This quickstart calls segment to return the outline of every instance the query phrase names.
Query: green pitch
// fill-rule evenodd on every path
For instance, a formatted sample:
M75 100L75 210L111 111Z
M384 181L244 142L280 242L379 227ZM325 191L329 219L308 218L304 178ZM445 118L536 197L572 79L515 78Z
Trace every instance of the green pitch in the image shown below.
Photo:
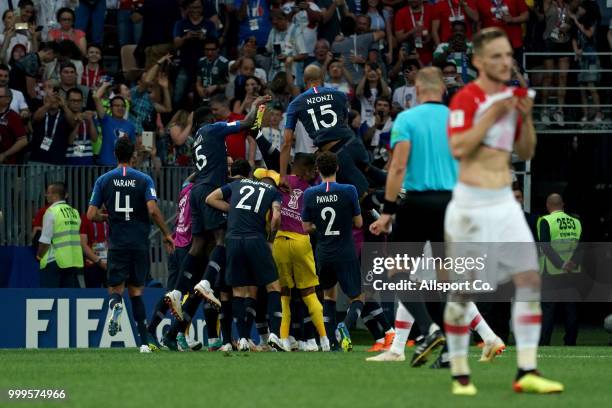
M233 353L226 355L219 352L174 353L166 351L152 354L140 354L135 350L0 350L0 388L4 394L0 399L0 406L41 407L164 407L169 408L192 407L366 407L493 407L608 407L612 396L612 347L547 347L540 350L540 368L545 375L565 383L566 393L559 395L517 395L511 389L511 381L515 372L515 351L511 348L491 364L478 364L479 349L470 350L474 381L479 391L478 396L461 398L450 396L449 370L432 370L427 367L411 368L408 363L371 363L363 361L369 354L362 345L351 353ZM67 390L68 400L59 402L7 402L6 393L7 388L54 388ZM407 349L407 358L412 354L412 349Z

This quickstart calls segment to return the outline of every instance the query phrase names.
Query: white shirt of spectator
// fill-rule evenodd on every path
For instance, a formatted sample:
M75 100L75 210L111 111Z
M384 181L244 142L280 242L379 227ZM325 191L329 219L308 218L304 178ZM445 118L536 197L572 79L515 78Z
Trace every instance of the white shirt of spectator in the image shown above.
M416 88L413 86L405 85L396 89L393 94L392 102L399 104L403 110L409 109L418 105L419 104L416 97Z
M29 108L25 100L25 98L22 92L14 89L11 89L12 96L12 100L9 108L19 114L22 110L25 110Z
M376 130L371 140L370 145L373 146L378 146L380 142L380 135L383 133L390 133L392 129L393 125L393 120L389 117L385 123L382 129L376 129Z
M326 82L325 82L323 86L333 88L341 92L345 93L348 97L351 93L351 88L349 83L345 80L342 80L344 81L340 83L336 83Z
M293 156L296 153L312 153L316 150L313 144L313 140L308 134L302 123L298 121L294 132L295 140L295 144L292 153Z
M52 211L49 211L49 209L55 206L66 202L62 200L52 204L46 211L43 217L43 222L41 235L38 242L45 244L50 245L48 249L48 262L52 262L55 261L54 250L53 246L49 244L51 244L53 236L54 230L54 216Z
M301 10L293 16L292 23L298 27L300 35L304 38L304 43L306 47L306 51L309 56L314 56L314 50L317 39L317 26L310 28L309 25L308 15L306 10ZM297 7L295 1L290 1L282 5L282 10L288 9L290 12L293 7ZM309 9L315 12L319 12L322 10L313 2L308 2Z
M277 129L269 127L265 127L261 129L262 136L269 142L270 142L273 148L280 150L281 138L282 136L281 129ZM261 160L262 156L261 152L257 146L255 160ZM249 145L247 139L247 150Z
M284 62L277 60L274 50L274 44L281 44L281 54L288 56L292 56L307 53L304 38L300 34L298 26L291 23L288 25L287 30L281 32L273 28L270 32L266 46L267 51L272 54L272 60L270 69L268 73L268 80L272 81L275 75L279 72L284 71ZM302 69L302 65L295 62L293 62L292 73L294 77L297 77L297 69Z

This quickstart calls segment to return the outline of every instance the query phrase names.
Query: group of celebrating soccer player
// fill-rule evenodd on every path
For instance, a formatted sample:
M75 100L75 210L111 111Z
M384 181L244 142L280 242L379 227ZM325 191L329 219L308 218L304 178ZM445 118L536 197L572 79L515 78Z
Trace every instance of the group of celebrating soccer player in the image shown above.
M157 327L169 311L175 318L161 342L171 350L201 349L202 343L189 342L186 333L201 302L204 306L209 350L238 351L272 350L286 352L300 348L307 351L353 350L350 332L360 316L376 342L372 350L383 352L368 361L404 361L405 345L413 323L423 335L410 364L421 367L436 348L444 347L434 367L451 367L453 395L476 395L467 360L471 328L485 341L481 361L490 361L506 347L482 318L469 293L455 292L448 296L444 310L444 328L434 323L424 302L399 302L393 329L376 298L362 291L359 256L365 232L377 235L389 233L394 222L392 239L399 242L515 242L530 243L532 249L518 257L511 256L510 247L487 259L487 268L496 270L499 283L513 280L516 290L512 321L516 342L518 371L513 386L516 392L550 393L563 391L563 385L538 375L536 360L541 324L537 252L523 214L511 191L510 155L513 150L525 161L533 156L536 140L531 111L534 101L526 89L505 86L512 74L512 49L504 32L491 27L473 36L474 64L479 70L479 78L454 95L449 109L440 103L446 88L439 68L424 68L417 74L416 87L420 105L398 115L391 135L392 160L387 173L371 165L365 146L347 124L347 98L342 92L323 86L321 69L311 65L303 71L307 90L289 103L283 143L278 151L260 134L255 137L267 168L253 169L244 159L233 162L229 171L224 136L244 129L257 134L263 110L271 97L258 97L244 120L230 123L214 121L209 109L203 106L194 112L195 143L193 147L195 171L184 187L177 225L177 232L191 231L190 248L181 255L175 284L159 301L147 326L141 295L149 266L147 235L151 217L161 230L169 253L177 247L157 208L155 188L150 177L128 166L134 147L127 138L120 138L114 150L120 166L96 181L88 212L90 220L108 219L110 225L109 272L109 334L116 335L123 309L122 292L127 285L142 352L158 351ZM294 131L299 120L317 149L315 154L299 153L291 160ZM336 292L338 286L350 301L345 319L336 324ZM369 225L364 225L363 207L383 214ZM262 341L256 345L250 336L255 326ZM451 256L464 256L459 247L451 247ZM238 336L235 341L231 335L234 322ZM398 200L401 188L406 196ZM300 345L295 339L298 326Z

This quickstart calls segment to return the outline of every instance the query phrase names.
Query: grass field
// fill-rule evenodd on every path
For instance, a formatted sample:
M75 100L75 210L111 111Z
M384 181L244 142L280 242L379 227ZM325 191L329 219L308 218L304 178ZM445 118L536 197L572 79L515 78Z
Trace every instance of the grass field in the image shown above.
M601 407L609 406L612 399L612 347L548 347L540 349L540 369L545 374L564 383L567 391L560 395L517 395L511 389L511 381L515 372L515 350L511 348L491 364L477 364L478 348L471 349L472 376L479 390L477 397L458 398L450 395L449 370L433 370L426 367L412 369L408 363L365 363L365 346L358 346L353 353L233 353L228 355L218 352L139 354L135 349L89 350L0 350L0 388L4 394L0 399L0 406L47 407L169 407L306 407L456 407ZM64 388L69 398L61 402L8 402L6 396L7 388ZM407 349L407 358L413 350Z

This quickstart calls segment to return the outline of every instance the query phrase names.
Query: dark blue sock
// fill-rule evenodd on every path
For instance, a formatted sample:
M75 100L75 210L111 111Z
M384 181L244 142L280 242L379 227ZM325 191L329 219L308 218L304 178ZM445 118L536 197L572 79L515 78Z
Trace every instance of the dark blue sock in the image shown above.
M328 337L330 341L336 343L334 334L336 329L336 302L332 300L324 300L323 307L324 318L325 326Z
M109 297L109 309L112 310L117 303L121 303L123 302L122 297L120 294L115 293L111 293Z
M207 335L208 339L215 338L219 337L217 329L217 323L219 316L219 312L209 304L205 302L204 307L204 315L206 323L207 331Z
M382 329L383 333L385 333L391 329L392 327L388 320L386 315L384 309L380 303L376 302L368 302L365 304L372 303L375 305L374 309L371 313L375 318L378 323Z
M272 291L268 293L268 303L267 308L270 327L271 332L279 336L280 334L280 327L282 315L281 308L280 291Z
M133 318L136 323L140 339L140 345L144 345L148 343L147 338L148 330L147 332L146 315L145 306L141 296L135 296L130 298L132 309Z
M362 310L364 305L362 301L357 300L350 303L344 322L345 326L349 329L353 328L357 320L361 315Z
M363 322L368 330L371 334L374 340L377 340L385 336L381 330L374 314L377 304L373 302L366 302L363 308L362 313L362 318Z
M245 322L246 338L251 340L251 334L253 323L256 317L256 299L248 297L245 300Z
M221 306L220 313L219 317L221 325L221 331L223 340L223 344L231 343L232 335L232 302L228 300L223 300L225 301L221 301Z
M247 338L245 319L246 319L245 298L239 297L233 297L232 302L232 309L233 319L237 326L238 334L240 338Z
M183 294L190 292L195 284L200 280L203 272L201 265L205 263L205 259L200 260L194 256L188 253L185 257L181 266L176 288L178 290ZM199 275L200 279L197 279Z
M155 336L157 327L161 322L165 316L165 315L169 308L169 306L164 302L162 297L157 302L151 319L148 326L148 330L151 334Z
M203 278L209 281L212 287L217 287L221 286L219 281L219 277L222 271L225 267L226 257L226 253L225 246L218 245L215 246L210 254L210 258L207 264L204 274Z
M294 337L297 340L303 340L303 334L302 329L303 321L302 323L303 317L300 306L301 302L299 298L292 293L290 304L291 320L290 331L290 335Z

